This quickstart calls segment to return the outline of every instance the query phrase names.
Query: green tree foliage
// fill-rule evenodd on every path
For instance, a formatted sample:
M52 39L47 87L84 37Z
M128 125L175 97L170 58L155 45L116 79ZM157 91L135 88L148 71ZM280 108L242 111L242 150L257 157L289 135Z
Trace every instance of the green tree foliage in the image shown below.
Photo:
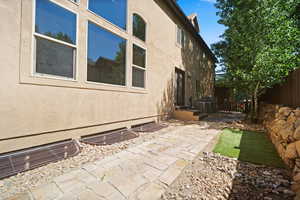
M300 67L300 57L299 52L300 46L299 11L300 0L217 0L216 7L221 11L217 13L220 17L219 23L225 25L227 28L222 36L223 40L213 45L212 48L222 65L226 68L226 72L230 75L230 81L233 86L239 89L246 91L254 100L254 117L257 113L257 98L268 88L285 80L290 71Z

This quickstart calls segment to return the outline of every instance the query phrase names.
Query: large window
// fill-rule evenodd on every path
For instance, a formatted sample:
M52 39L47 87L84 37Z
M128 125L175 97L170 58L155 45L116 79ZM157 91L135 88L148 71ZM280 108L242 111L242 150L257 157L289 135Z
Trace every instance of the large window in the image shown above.
M103 83L119 85L125 85L126 67L126 40L117 36L110 32L98 26L93 23L89 22L88 25L88 64L87 77L88 81Z
M133 45L133 60L132 79L132 86L136 87L145 88L145 76L146 58L146 51L142 48L134 44Z
M126 29L127 5L127 0L89 0L88 2L88 6L89 10L104 18L109 21L118 26L124 29Z
M55 4L48 0L36 0L35 30L35 45L36 49L35 60L35 72L39 74L43 74L73 78L75 77L76 51L77 48L76 43L76 15L73 13Z
M133 35L138 38L144 41L146 40L146 24L144 20L137 14L133 14Z

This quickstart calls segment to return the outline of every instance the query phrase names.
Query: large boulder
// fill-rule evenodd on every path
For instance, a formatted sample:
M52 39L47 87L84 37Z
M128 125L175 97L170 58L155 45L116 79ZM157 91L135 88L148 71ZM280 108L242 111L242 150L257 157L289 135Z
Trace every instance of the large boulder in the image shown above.
M288 140L289 137L293 137L294 135L295 127L294 129L294 124L291 124L286 122L280 129L278 132L278 133L284 140Z
M300 118L300 110L298 109L293 111L295 112L294 113L297 118Z
M270 128L271 134L275 133L275 134L279 132L286 123L286 121L284 120L279 119L275 119L275 120L271 122L269 126Z
M296 122L297 119L294 113L295 112L291 112L288 118L287 119L287 123L288 123L292 124Z
M294 143L295 145L296 150L298 154L298 157L300 157L300 141L298 141ZM299 159L296 160L299 161ZM300 162L299 163L300 165ZM299 165L299 167L300 167L300 166Z
M296 140L300 140L300 126L298 126L296 130L294 132L293 136Z
M297 182L300 182L300 173L297 173L297 174L293 176L293 180Z
M295 121L294 126L297 130L298 127L300 127L300 118L299 118Z
M285 152L285 157L288 159L294 159L298 157L297 149L296 148L296 144L294 143L290 143L292 144L288 144Z
M288 117L292 111L292 108L288 107L281 107L278 112L278 114L283 116Z

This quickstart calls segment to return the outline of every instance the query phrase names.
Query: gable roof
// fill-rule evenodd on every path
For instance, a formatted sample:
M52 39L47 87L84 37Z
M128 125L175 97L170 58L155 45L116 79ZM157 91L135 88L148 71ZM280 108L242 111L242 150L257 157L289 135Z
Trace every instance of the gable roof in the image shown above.
M190 20L190 21L198 33L200 32L200 26L199 28L198 18L196 13L194 13L186 17Z
M200 44L212 59L216 62L217 62L217 60L215 56L203 39L199 33L197 31L193 25L176 2L175 0L163 0L166 4L174 13L179 19L182 22L186 29L190 31L194 37Z

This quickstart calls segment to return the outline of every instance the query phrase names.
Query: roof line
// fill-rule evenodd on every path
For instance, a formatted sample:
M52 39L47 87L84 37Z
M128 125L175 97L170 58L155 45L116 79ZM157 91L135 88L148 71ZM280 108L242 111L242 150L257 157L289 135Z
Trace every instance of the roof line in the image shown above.
M173 0L166 0L167 5L171 8L171 10L175 12L175 13L182 21L186 26L192 33L197 40L201 43L209 54L213 59L216 63L218 61L217 59L211 50L205 42L201 36L195 29L194 27L189 20L177 3Z

